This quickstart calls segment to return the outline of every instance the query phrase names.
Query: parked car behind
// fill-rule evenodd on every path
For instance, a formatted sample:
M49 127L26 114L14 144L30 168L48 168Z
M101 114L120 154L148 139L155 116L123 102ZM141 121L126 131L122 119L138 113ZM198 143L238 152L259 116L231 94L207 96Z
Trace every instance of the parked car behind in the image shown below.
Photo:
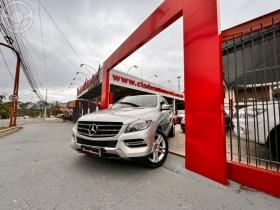
M173 114L173 121L175 125L178 123L179 123L177 112Z
M260 105L260 104L253 106L249 106L239 109L236 115L232 121L234 126L234 132L236 136L240 136L240 138L248 140L268 147L270 150L273 156L278 157L278 162L280 159L280 136L279 113L279 108L278 103L274 104L270 103L267 105Z
M77 124L72 128L71 148L79 152L100 157L122 158L122 159L142 162L148 166L154 168L161 166L167 157L168 151L168 145L167 136L173 137L175 134L175 126L173 122L173 114L170 106L164 98L160 95L139 95L135 96L128 96L121 99L108 109L95 112L85 115L78 119Z
M181 121L185 116L185 110L177 110L178 120L179 123L181 123Z
M55 117L59 118L63 118L64 116L64 114L59 114Z
M225 128L226 130L229 129L231 125L230 124L230 116L231 115L227 114L227 112L224 113L225 117Z
M180 123L182 131L185 132L185 118L182 118L181 123Z
M226 114L226 111L225 114L225 129L229 129L230 127L230 116ZM185 117L183 117L180 124L181 128L182 131L185 132Z

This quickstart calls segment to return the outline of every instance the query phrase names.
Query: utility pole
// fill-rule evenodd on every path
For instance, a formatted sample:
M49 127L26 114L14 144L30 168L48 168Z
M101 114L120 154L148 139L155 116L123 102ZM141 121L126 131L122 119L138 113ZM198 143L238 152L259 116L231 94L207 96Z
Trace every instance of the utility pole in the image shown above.
M46 120L46 113L47 99L47 95L48 89L44 89L42 90L46 90L46 94L45 103L44 116L44 120Z
M178 90L180 93L180 78L182 77L178 76L177 79L178 77Z
M16 100L13 100L12 103L11 111L10 116L10 122L9 126L12 127L12 126L16 126L17 111L18 99L18 93L19 83L20 65L20 56L18 52L12 47L3 43L0 43L0 45L4 46L10 49L15 52L15 53L17 57L16 73L15 74L14 87L13 96L14 96ZM12 43L12 39L8 37L4 37L8 39L5 40L8 40L11 45Z
M45 119L43 120L46 120L46 113L47 99L47 92L48 90L46 88L46 94L45 107Z

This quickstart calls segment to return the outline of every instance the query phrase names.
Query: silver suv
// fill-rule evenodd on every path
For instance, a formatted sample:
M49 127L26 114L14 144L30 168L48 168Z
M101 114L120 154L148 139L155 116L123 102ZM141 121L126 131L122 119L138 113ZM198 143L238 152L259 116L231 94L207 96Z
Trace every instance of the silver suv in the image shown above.
M154 168L161 166L167 157L168 151L168 145L167 136L174 137L175 133L175 127L173 121L173 114L170 107L165 99L160 95L139 95L135 96L128 96L121 99L108 109L88 114L80 118L73 128L72 131L71 148L79 152L87 154L101 157L118 158L140 162L144 163L148 166Z

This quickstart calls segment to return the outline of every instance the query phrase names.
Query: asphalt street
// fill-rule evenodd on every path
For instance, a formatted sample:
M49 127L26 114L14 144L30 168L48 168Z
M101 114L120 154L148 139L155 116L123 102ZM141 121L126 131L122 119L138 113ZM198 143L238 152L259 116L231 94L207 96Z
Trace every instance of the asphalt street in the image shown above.
M16 123L18 126L30 123L42 122L41 121L45 119L41 118L30 118L28 119L18 119L17 118ZM5 126L9 126L10 120L8 119L0 119L0 127Z
M0 209L6 210L13 209L96 209L137 209L141 210L158 209L233 209L280 209L280 199L268 195L245 187L231 181L229 186L224 186L184 169L184 158L170 154L163 166L156 169L149 169L133 162L111 159L101 159L87 156L76 152L70 148L71 129L73 124L59 120L47 120L49 121L32 122L25 124L22 129L15 133L0 138Z

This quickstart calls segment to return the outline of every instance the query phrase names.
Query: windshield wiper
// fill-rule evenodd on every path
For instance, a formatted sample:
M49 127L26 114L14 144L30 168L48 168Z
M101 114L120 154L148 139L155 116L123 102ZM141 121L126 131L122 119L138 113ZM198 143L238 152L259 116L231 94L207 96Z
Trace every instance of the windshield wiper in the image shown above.
M134 107L139 107L139 106L133 103L127 102L117 102L117 104L126 104L130 105Z

